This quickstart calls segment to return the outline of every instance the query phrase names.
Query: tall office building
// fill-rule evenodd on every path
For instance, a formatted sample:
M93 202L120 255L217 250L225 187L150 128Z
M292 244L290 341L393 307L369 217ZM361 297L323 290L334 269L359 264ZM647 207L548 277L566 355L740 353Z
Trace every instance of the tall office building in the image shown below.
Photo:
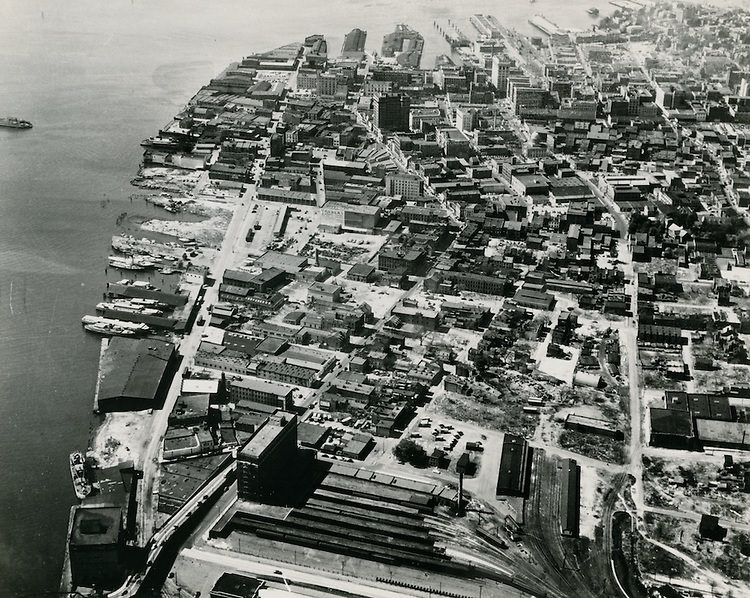
M386 193L390 196L400 195L407 200L412 200L423 196L423 180L418 176L405 173L393 173L387 175L385 179Z
M463 131L471 132L477 127L478 121L478 112L475 108L460 106L456 110L456 128Z
M390 131L409 131L410 97L400 94L382 94L374 98L374 109L373 113L375 126L383 130Z
M492 85L497 89L501 96L505 96L506 87L509 73L512 63L510 60L503 56L496 55L492 57L491 80Z
M238 495L240 499L277 504L286 502L285 495L290 485L289 477L295 472L298 454L297 439L297 416L293 413L277 410L256 431L238 453Z

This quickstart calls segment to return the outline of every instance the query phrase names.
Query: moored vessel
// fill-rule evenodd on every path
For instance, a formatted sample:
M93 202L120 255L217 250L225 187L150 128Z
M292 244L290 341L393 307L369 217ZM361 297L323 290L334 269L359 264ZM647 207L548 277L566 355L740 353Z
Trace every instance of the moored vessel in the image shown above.
M111 336L134 336L147 333L150 329L146 324L119 320L98 316L93 316L87 315L82 317L82 324L85 330L99 334Z
M70 469L75 492L77 497L82 500L88 496L91 492L92 486L87 477L86 470L85 460L81 452L76 451L70 454Z
M120 269L127 270L143 270L154 267L154 262L143 257L130 256L130 257L109 256L108 260L110 266Z
M116 299L109 302L101 302L96 305L96 310L115 310L152 316L160 316L163 312L156 308L140 304L134 303L128 300Z

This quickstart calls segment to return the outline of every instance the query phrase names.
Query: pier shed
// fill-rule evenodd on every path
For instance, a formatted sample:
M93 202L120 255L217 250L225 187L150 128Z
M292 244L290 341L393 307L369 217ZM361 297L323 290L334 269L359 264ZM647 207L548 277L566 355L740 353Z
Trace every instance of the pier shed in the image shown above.
M136 339L113 337L105 349L100 360L97 399L97 407L100 412L123 411L132 411L156 408L160 408L177 366L178 358L175 347L172 343L151 339Z

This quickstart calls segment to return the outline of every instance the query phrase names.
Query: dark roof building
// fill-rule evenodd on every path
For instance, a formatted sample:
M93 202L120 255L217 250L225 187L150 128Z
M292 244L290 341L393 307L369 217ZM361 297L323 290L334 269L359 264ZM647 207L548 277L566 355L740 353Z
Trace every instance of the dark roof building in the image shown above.
M265 586L265 582L256 578L238 574L225 572L216 582L210 593L210 598L257 598L261 589Z
M562 535L566 536L577 537L579 532L579 524L580 510L579 506L580 496L580 469L577 463L574 459L566 459L562 461L561 482L560 509L560 526Z
M510 434L506 434L503 441L499 472L496 490L496 495L499 497L508 495L521 496L525 495L529 463L529 451L528 444L525 439Z
M238 453L238 495L240 499L281 504L286 503L286 495L292 480L291 471L294 467L297 456L297 428L298 422L296 414L277 410L256 431Z
M694 437L693 422L689 412L676 409L650 408L650 445L654 446L687 450L692 448Z
M71 527L69 545L70 566L73 586L94 587L109 589L116 587L122 580L124 572L122 556L123 540L122 511L120 507L76 507Z
M722 541L727 533L727 529L719 525L719 518L712 515L703 514L699 524L699 533L702 538L704 538L716 541Z
M113 337L101 357L99 385L97 399L98 408L100 412L139 410L159 407L169 386L177 361L177 355L174 344L153 339L136 339Z

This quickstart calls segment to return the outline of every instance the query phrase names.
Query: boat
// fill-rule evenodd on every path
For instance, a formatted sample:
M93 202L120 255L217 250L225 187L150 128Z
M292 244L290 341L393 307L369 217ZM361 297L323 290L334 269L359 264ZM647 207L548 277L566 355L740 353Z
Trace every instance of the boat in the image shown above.
M146 147L152 147L156 149L176 149L180 146L174 139L159 137L149 137L151 138L145 139L141 142L141 146Z
M169 267L165 267L161 269L158 272L164 275L169 275L181 273L181 271L177 269Z
M85 330L98 334L109 336L125 336L130 337L145 333L149 331L149 327L145 324L141 323L130 322L103 317L86 315L82 317L82 324Z
M21 129L29 129L33 127L32 123L29 121L17 118L18 117L0 117L0 126L3 127Z
M587 11L588 14L592 16L598 16L600 11L599 10L598 8L589 8Z
M135 304L144 306L148 307L159 308L163 306L160 302L155 299L140 298L135 297L127 299L131 304Z
M79 452L77 451L70 454L70 469L75 492L76 496L81 500L87 497L91 492L92 486L87 477L84 456Z
M103 323L94 323L90 324L84 324L84 329L90 332L107 336L124 336L126 337L135 336L135 331L117 327L111 324Z
M127 257L109 256L108 260L110 266L120 269L127 270L144 270L155 266L154 262L144 257Z
M134 304L127 300L116 300L109 302L101 302L96 305L96 309L99 311L111 310L116 311L122 311L144 315L154 316L158 316L162 314L161 310L142 305Z
M144 266L136 263L131 257L129 259L110 256L108 260L109 261L109 265L118 269L129 270L145 270Z
M121 286L129 286L141 289L148 290L158 290L158 288L146 281L142 281L130 279L123 279L116 282L115 284Z

